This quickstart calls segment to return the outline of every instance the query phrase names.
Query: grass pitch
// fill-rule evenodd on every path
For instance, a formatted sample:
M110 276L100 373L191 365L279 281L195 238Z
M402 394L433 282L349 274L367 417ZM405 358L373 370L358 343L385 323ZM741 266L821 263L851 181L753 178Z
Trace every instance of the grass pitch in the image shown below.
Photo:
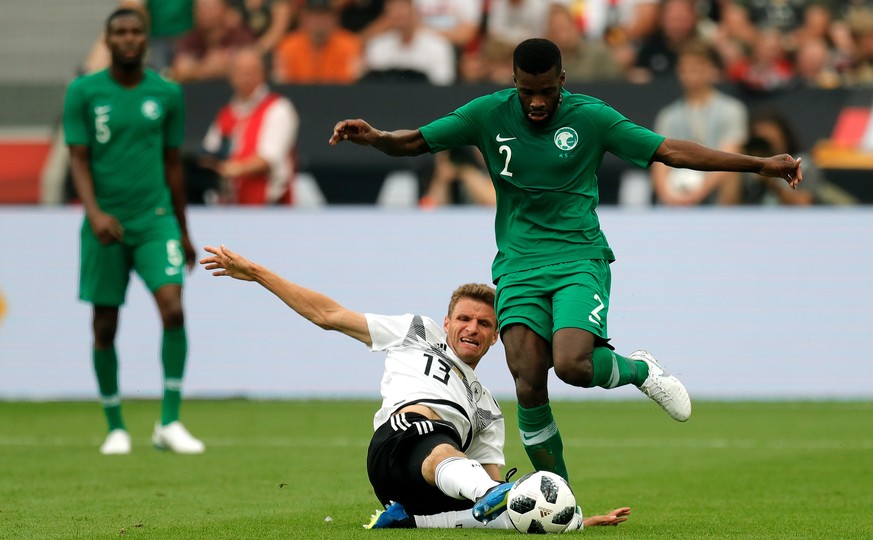
M203 456L180 456L153 450L148 439L160 405L150 400L124 403L125 420L134 439L134 452L127 456L100 456L97 449L105 434L101 410L96 403L34 403L0 402L0 538L19 539L264 539L375 538L406 539L514 537L517 533L506 531L454 530L366 531L361 527L378 504L367 481L365 458L376 402L372 401L187 401L183 406L183 421L208 447ZM675 423L650 402L641 400L626 402L559 402L552 404L562 431L572 484L586 515L625 505L632 507L631 519L617 528L591 528L581 533L585 538L612 539L668 538L673 539L873 539L873 402L695 402L695 413L687 424ZM525 473L531 469L518 440L514 402L503 402L507 423L507 461Z

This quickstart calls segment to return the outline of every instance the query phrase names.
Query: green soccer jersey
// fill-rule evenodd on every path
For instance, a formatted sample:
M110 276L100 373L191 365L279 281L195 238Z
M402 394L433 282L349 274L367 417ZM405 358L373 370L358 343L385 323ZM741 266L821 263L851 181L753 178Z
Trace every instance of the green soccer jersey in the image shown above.
M534 126L524 114L515 88L475 99L446 116L421 127L421 132L433 152L466 145L478 146L486 162L497 196L495 230L498 252L491 267L494 281L506 273L560 263L586 259L614 260L614 256L601 230L596 210L599 199L597 173L605 153L610 152L636 166L647 168L663 137L633 123L602 101L591 97L562 90L562 102L553 117L543 126Z
M163 157L165 148L177 148L182 144L184 135L184 105L181 87L150 70L145 70L144 79L135 88L124 88L113 79L106 70L74 79L67 92L64 113L64 130L67 144L87 146L97 202L102 210L114 216L124 224L137 219L172 212L170 192L166 182Z

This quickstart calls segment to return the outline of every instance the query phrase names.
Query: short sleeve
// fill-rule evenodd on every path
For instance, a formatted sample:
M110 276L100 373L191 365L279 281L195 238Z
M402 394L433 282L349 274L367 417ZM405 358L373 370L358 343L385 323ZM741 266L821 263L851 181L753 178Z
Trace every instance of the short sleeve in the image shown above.
M365 316L368 326L372 343L371 347L371 351L384 351L401 344L409 329L412 323L413 315L409 314L397 316L388 316L366 313Z
M648 167L657 149L663 141L664 137L632 122L608 105L603 104L597 112L596 118L604 135L603 142L604 148L630 164L643 168Z
M474 101L463 106L449 114L430 123L420 128L422 134L429 146L432 153L436 153L451 148L476 144L478 132L475 117Z
M90 141L87 125L87 113L85 109L85 98L82 86L77 79L70 84L65 97L63 121L65 140L68 145L88 145Z
M397 316L387 316L365 313L372 343L370 351L386 351L391 348L406 346L417 340L432 343L445 343L445 335L441 328L430 318L418 315L408 314Z

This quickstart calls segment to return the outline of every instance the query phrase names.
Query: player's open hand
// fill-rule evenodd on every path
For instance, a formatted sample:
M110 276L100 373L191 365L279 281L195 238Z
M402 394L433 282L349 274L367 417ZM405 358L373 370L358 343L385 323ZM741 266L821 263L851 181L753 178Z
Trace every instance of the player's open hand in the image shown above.
M202 258L199 262L207 270L212 271L212 275L217 276L229 276L239 280L250 281L254 281L252 264L249 260L222 245L218 248L205 245L204 250L214 255Z
M767 158L759 174L763 176L782 178L787 182L792 189L795 189L797 185L803 179L801 164L801 158L795 159L787 154L783 154Z
M599 526L615 526L627 520L630 514L631 509L628 507L623 507L611 511L606 515L596 515L583 519L584 527Z
M336 124L332 135L329 141L329 145L335 145L343 141L349 141L357 144L366 145L371 145L377 134L379 132L365 121L360 119L342 120Z

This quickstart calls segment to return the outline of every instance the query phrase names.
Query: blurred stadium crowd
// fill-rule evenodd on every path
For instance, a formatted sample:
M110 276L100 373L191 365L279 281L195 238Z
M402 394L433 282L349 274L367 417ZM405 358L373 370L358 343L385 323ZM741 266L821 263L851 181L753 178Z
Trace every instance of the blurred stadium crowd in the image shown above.
M563 52L568 81L619 80L641 83L674 75L678 52L691 41L704 41L717 52L722 78L761 93L793 86L832 87L873 84L873 3L865 0L269 0L126 0L121 4L145 8L152 20L152 64L180 82L223 78L229 52L238 47L253 43L271 58L270 80L277 83L315 83L348 84L373 78L414 77L439 85L487 82L511 85L511 53L516 44L527 37L545 37L559 44ZM106 64L98 46L82 67L87 71Z
M600 83L640 87L672 80L678 85L672 112L658 105L651 112L658 115L650 127L667 136L687 138L729 151L804 154L805 181L799 197L759 178L719 178L718 188L690 198L670 195L664 186L673 183L686 190L707 180L697 177L657 178L643 199L662 204L847 204L867 202L829 181L817 164L849 164L853 170L873 170L873 125L870 104L844 109L833 125L832 140L847 134L849 151L824 144L815 149L797 124L798 117L745 105L764 97L809 90L857 91L873 87L873 0L223 0L108 0L106 14L115 6L142 9L151 20L149 66L185 85L233 80L233 55L243 49L264 55L264 82L275 86L352 85L401 82L451 88L512 86L512 52L517 42L530 37L546 37L561 47L568 85ZM437 156L417 171L415 200L423 207L463 203L493 204L493 191L477 152ZM197 165L203 161L189 155L190 177L206 187L191 193L193 203L234 202L219 186L223 181ZM301 193L316 185L294 161L308 116L304 109L288 135L290 160L288 181ZM716 113L699 105L689 84L699 84L740 97L737 103ZM699 56L702 49L713 72L701 82L681 76L680 58L686 53ZM75 71L84 74L108 67L109 56L99 34ZM56 135L41 184L59 186L64 163L57 147L64 145ZM226 160L211 169L227 171ZM54 169L53 180L46 181L46 169ZM17 202L11 195L0 202Z

